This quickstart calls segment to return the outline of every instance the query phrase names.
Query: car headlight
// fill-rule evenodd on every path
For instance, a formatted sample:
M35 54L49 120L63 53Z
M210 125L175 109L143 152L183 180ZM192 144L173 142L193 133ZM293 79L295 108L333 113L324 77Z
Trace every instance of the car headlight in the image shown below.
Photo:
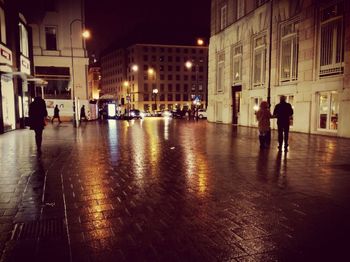
M134 117L135 115L135 113L133 112L131 112L131 116Z

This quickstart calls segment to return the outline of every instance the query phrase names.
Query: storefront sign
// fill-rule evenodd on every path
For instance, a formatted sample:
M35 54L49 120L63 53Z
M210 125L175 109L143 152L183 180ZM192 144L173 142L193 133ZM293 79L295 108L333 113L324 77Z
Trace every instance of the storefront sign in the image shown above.
M12 55L12 51L5 46L1 44L0 45L0 64L6 64L12 66L13 64Z
M30 75L30 63L29 59L25 57L22 54L20 57L20 71L27 74L28 75Z

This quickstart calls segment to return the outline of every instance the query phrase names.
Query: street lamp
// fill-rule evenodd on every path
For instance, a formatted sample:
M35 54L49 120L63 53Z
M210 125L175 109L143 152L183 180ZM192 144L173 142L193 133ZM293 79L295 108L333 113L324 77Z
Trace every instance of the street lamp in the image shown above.
M138 65L135 64L131 66L131 70L134 72L137 72L138 70Z
M199 46L203 46L204 44L204 40L202 38L198 38L197 41L197 45Z
M80 19L74 19L70 24L70 37L71 57L72 75L71 80L72 78L72 88L71 97L73 104L73 124L76 128L78 125L77 108L76 109L77 103L77 99L75 96L75 92L74 73L74 61L73 48L72 25L76 22L80 22L84 27L84 24L82 20ZM87 30L83 30L81 37L84 39L90 38L90 32Z
M158 89L156 88L152 90L152 92L154 96L154 108L156 114L157 111L157 107L156 100L158 92Z
M127 95L126 97L128 104L128 116L130 116L131 105L130 101L131 103L131 98L130 85L129 81L124 81L123 83L124 89L125 87L127 91Z
M198 121L198 111L199 107L201 104L199 97L196 93L200 90L198 90L199 87L198 82L198 78L199 64L197 63L194 64L192 61L186 61L185 65L188 70L191 70L195 65L195 82L196 80L195 89L195 93L192 98L193 100L193 104L195 108L196 118ZM192 90L192 86L191 84L191 88Z
M156 80L156 73L154 69L150 67L150 69L149 67L147 71L149 78L149 79L157 81ZM156 87L152 89L153 96L155 97L154 111L155 115L157 110L156 97L158 93L158 89Z

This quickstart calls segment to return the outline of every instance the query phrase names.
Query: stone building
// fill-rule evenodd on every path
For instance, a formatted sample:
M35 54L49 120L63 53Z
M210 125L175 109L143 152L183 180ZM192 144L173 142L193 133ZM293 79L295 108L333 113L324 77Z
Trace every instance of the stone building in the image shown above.
M255 112L262 100L270 100L272 110L278 102L281 95L285 95L294 108L294 113L291 130L300 132L350 137L350 123L348 115L350 111L350 36L349 1L283 0L264 1L260 0L212 0L211 9L211 35L209 47L209 63L208 90L209 94L208 113L208 120L214 122L231 123L246 126L257 126Z
M88 74L88 83L89 97L91 100L95 100L99 99L100 95L101 86L100 81L101 83L101 69L99 65L95 64L91 65L93 66L90 66Z
M193 104L193 100L200 101L200 106L205 108L207 99L207 67L208 47L203 46L161 45L153 44L137 44L128 47L126 50L122 49L115 50L101 56L102 86L103 93L115 93L120 105L144 111L183 109L190 108Z
M41 1L39 7L42 13L41 17L30 23L32 29L33 35L34 70L35 76L43 79L48 83L43 90L43 96L47 102L49 110L49 115L53 114L53 108L55 104L60 104L60 114L67 120L73 116L73 98L77 99L76 106L90 99L87 80L88 68L88 59L85 41L84 28L85 19L84 14L84 1L78 0L61 0L59 1Z
M31 30L28 24L27 17L23 11L25 8L12 0L0 0L0 75L1 79L0 84L0 133L14 130L19 128L23 128L25 123L25 118L28 117L28 109L31 97L31 91L34 81L33 76L32 57Z

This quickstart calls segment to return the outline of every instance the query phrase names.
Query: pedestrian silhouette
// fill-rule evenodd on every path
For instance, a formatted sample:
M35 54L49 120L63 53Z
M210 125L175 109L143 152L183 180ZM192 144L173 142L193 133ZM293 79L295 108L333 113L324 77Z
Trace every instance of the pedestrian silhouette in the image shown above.
M283 141L284 141L284 145L285 151L288 151L289 130L290 124L290 119L293 114L293 110L291 105L290 104L286 102L286 97L281 95L280 99L280 103L276 105L274 111L273 115L277 118L278 132L278 139L279 145L277 149L282 150Z
M59 114L60 111L57 104L54 109L54 116L52 118L51 122L53 123L55 118L57 118L60 124L61 122Z
M259 109L256 113L256 117L258 122L260 148L262 149L268 147L270 143L270 138L269 140L270 134L270 120L272 116L269 109L269 105L266 101L262 101Z
M81 108L80 113L80 121L82 121L83 117L86 122L87 120L87 119L85 111L85 106L84 104Z
M38 152L41 153L42 135L45 124L45 118L46 118L48 114L47 113L45 101L40 97L38 96L39 97L35 97L33 102L29 105L29 113L30 129L34 130L35 132L35 138Z

